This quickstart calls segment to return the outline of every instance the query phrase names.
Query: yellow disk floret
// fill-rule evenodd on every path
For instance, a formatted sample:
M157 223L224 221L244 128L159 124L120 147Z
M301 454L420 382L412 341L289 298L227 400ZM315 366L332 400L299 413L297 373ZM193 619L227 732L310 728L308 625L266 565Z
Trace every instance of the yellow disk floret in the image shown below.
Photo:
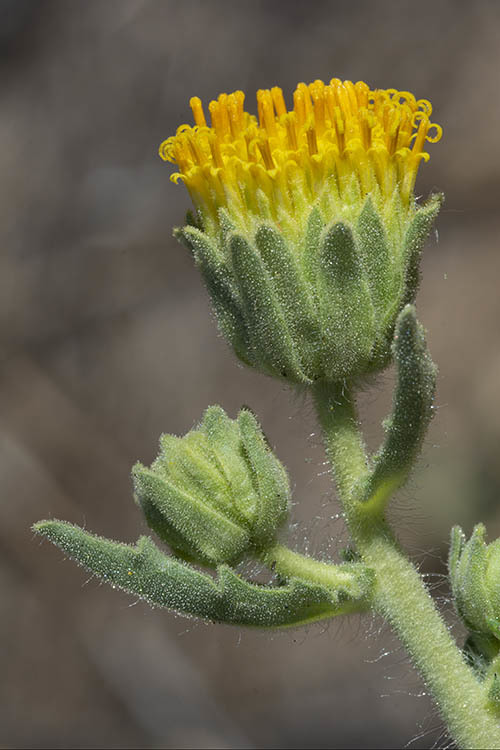
M295 213L318 198L330 186L341 196L355 178L362 196L373 193L389 199L396 189L407 206L410 202L420 161L430 158L424 146L441 138L442 128L430 121L432 106L426 99L416 100L412 93L390 89L370 89L367 84L333 79L326 86L320 79L308 85L299 82L293 96L293 110L287 110L282 91L279 87L257 91L258 118L244 110L244 92L223 94L209 104L211 126L207 123L200 98L194 97L190 100L195 126L183 125L159 147L161 157L178 165L179 170L170 179L183 181L202 216L216 220L218 208L228 208L230 212L259 214L258 194L266 196L274 213Z

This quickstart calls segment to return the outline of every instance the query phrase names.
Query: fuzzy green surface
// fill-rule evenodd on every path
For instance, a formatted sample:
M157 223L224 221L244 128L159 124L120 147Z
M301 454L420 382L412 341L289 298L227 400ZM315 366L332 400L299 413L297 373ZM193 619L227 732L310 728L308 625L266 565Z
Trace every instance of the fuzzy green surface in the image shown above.
M362 553L363 560L375 570L376 580L372 602L375 608L392 626L399 636L434 699L451 735L461 747L473 750L500 748L500 716L492 706L486 689L466 663L435 606L419 574L394 543L390 536L381 531L377 534L370 533L366 538L357 537L358 548Z
M265 196L261 196L261 215L231 216L221 209L219 224L206 228L190 225L175 231L175 235L191 251L200 270L213 303L221 330L241 360L269 375L299 384L329 383L362 376L385 367L390 359L394 324L401 309L414 299L418 285L420 254L442 202L442 195L433 195L423 207L403 204L397 191L389 202L374 193L363 198L353 183L351 200L342 199L333 191L326 190L314 205L307 205L294 217L284 214L277 219L266 206Z
M383 508L395 491L407 480L420 449L433 413L433 404L437 370L428 351L422 326L418 323L414 307L408 304L399 315L396 324L392 349L393 355L396 365L396 385L394 390L392 412L384 422L385 440L377 453L372 459L370 473L361 490L361 499L369 505Z
M270 448L255 417L247 410L242 410L235 420L230 419L221 407L214 406L207 409L199 426L181 438L171 435L163 435L160 440L160 454L149 469L137 463L133 470L135 496L151 528L182 558L211 566L238 562L249 553L262 551L274 541L278 529L287 517L290 491L287 473Z
M215 579L178 560L165 554L147 537L141 537L135 546L120 543L97 536L64 521L52 520L38 522L33 528L35 532L47 538L69 557L106 582L155 605L167 608L181 614L234 625L270 628L297 626L358 609L365 602L372 580L364 566L347 566L339 577L333 571L329 578L318 582L291 576L286 584L278 586L256 585L243 579L227 566L220 566Z
M358 480L368 477L370 471L360 433L352 394L348 389L316 389L315 397L319 418L324 431L327 453L331 461L352 539L362 560L374 573L375 578L371 600L373 608L389 622L405 646L414 665L420 673L434 699L451 735L461 748L479 749L500 748L500 720L497 708L490 694L495 687L480 681L455 643L416 569L406 557L395 540L383 517L383 508L379 505L368 507L361 501L357 490Z
M500 547L499 540L486 544L486 530L483 524L476 524L468 541L459 526L452 529L449 559L448 563L450 580L455 604L458 614L475 637L477 647L481 646L481 640L494 638L500 647Z

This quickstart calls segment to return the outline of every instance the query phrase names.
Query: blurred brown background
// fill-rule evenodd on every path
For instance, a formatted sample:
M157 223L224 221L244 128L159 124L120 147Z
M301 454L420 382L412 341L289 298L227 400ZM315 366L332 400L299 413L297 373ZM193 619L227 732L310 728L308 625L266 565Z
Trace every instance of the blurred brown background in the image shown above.
M291 536L297 548L326 556L345 539L310 406L277 384L239 366L217 333L204 289L187 253L171 237L172 226L181 223L189 201L184 190L169 183L169 170L156 155L158 144L189 118L188 97L199 94L205 102L222 91L245 90L251 103L255 89L280 84L289 98L296 82L339 77L408 90L431 100L446 134L419 176L419 192L444 189L448 199L439 221L439 239L426 248L419 308L440 373L437 413L418 472L398 500L394 513L407 545L443 598L448 591L441 581L450 525L485 520L491 537L499 534L500 340L499 250L500 128L500 1L382 0L375 2L268 0L77 0L62 2L0 1L0 205L2 237L0 259L0 489L0 647L1 651L0 746L22 748L388 748L441 746L439 724L423 688L385 627L368 617L276 635L199 624L144 605L91 579L54 548L35 539L29 527L37 519L54 516L82 524L101 534L131 542L146 530L132 499L129 471L136 459L151 463L161 431L185 433L209 404L220 403L233 415L243 402L253 406L293 478L295 503ZM362 399L370 443L375 445L390 398L390 373ZM460 637L449 602L443 602Z

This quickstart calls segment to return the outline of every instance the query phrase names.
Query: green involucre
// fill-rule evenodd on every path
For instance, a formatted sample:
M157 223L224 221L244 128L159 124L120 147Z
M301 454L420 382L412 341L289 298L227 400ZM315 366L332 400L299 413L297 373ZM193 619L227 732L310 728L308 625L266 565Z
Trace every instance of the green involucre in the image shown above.
M189 225L175 231L175 236L191 250L200 269L211 297L221 330L241 360L265 373L294 383L339 382L382 369L390 362L392 337L397 316L406 303L413 302L418 286L420 254L442 202L442 196L434 196L422 207L404 207L396 194L389 203L383 203L374 195L363 199L356 193L348 205L333 204L326 194L293 226L276 224L265 209L266 196L260 196L262 216L229 217L222 209L219 233L204 232L199 226Z

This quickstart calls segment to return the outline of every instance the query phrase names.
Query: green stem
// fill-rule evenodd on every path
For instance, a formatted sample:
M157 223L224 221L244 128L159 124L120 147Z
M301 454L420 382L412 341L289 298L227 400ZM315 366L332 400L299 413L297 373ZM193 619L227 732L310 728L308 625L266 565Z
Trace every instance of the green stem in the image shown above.
M353 579L352 573L348 570L342 570L341 566L322 562L293 551L281 544L277 544L266 551L263 563L277 570L284 578L299 577L311 582L336 589L350 587Z
M315 387L314 393L315 403L320 423L324 431L327 444L327 452L335 472L335 479L347 514L355 508L354 497L356 487L368 473L367 463L364 445L358 425L355 405L348 392L344 386L334 389L320 384Z
M372 602L373 608L389 622L404 644L434 699L451 735L461 748L500 748L500 723L488 701L484 685L479 682L463 658L417 571L400 549L382 514L378 511L367 512L356 498L356 485L368 470L352 395L345 389L316 386L314 396L320 421L324 432L327 452L333 467L348 526L363 561L375 571L376 578Z

